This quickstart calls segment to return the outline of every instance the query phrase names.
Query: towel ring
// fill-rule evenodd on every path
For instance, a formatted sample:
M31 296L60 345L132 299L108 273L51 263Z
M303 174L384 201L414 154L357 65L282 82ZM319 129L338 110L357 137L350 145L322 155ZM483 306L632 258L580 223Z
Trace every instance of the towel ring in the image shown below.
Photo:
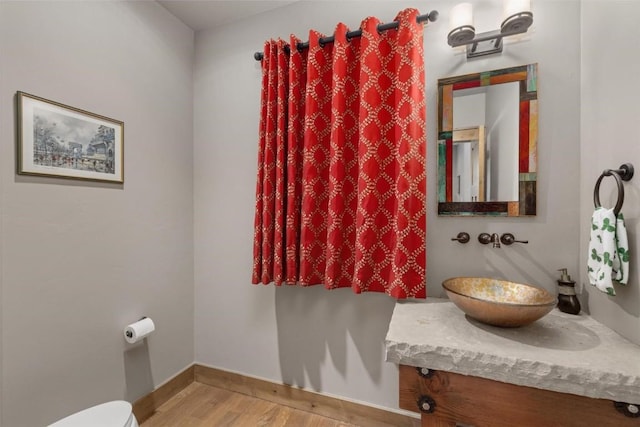
M621 181L628 181L633 177L634 171L633 164L627 163L620 166L620 168L616 170L612 169L605 169L596 182L594 190L594 204L596 208L601 208L599 193L600 186L602 179L606 176L612 176L615 178L618 190L618 195L617 202L614 208L614 213L617 217L621 209L624 202L624 187Z

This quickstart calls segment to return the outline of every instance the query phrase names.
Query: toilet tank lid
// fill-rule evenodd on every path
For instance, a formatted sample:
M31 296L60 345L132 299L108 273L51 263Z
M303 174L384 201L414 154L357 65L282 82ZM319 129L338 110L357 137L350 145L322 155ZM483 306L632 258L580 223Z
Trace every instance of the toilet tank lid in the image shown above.
M112 401L94 406L71 415L50 425L49 427L85 427L89 426L94 427L127 427L132 414L132 407L130 403L125 401Z

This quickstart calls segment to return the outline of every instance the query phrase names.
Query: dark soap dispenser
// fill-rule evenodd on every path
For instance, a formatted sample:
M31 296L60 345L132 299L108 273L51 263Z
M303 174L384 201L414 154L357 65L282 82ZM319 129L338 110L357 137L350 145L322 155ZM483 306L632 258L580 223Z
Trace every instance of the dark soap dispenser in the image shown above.
M561 272L561 276L558 282L558 301L557 306L560 311L575 315L579 314L581 307L575 291L575 281L572 281L565 268L558 270Z

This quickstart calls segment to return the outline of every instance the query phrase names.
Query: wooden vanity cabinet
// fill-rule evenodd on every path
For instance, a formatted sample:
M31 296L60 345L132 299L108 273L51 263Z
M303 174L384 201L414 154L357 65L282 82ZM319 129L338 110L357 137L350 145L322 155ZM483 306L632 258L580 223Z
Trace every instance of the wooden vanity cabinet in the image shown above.
M592 398L505 383L493 380L441 371L437 371L400 364L399 402L402 409L421 413L421 427L454 427L459 424L477 427L609 427L640 427L640 418L640 414L624 413L629 407L609 400Z

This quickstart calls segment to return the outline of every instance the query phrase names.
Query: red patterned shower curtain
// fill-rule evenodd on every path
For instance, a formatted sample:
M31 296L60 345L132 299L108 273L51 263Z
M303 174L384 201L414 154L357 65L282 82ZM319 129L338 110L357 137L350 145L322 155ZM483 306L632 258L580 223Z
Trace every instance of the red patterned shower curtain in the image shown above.
M422 25L416 22L418 12L413 8L398 13L399 28L378 33L376 18L367 18L361 23L362 37L347 39L348 28L342 23L336 27L334 43L321 45L322 34L312 30L309 35L309 50L295 49L300 40L291 35L289 56L285 51L285 41L266 41L264 48L254 242L253 283L297 284L304 285L324 284L328 288L350 287L357 293L368 291L385 292L395 298L425 297L426 231L426 152L423 41Z

